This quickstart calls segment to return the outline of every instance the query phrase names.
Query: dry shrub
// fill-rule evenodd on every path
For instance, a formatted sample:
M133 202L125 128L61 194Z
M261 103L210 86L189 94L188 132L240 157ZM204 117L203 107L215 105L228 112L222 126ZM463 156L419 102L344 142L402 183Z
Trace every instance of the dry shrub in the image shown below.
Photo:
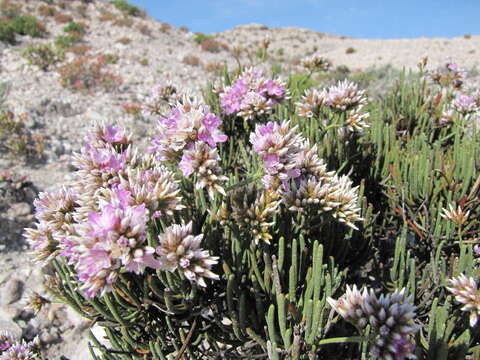
M197 56L193 55L187 55L183 58L182 62L187 65L194 66L199 66L200 64L200 60Z
M131 18L127 17L123 17L121 18L117 18L113 21L113 25L123 27L127 27L129 28L133 26L134 24L134 20Z
M206 72L213 73L219 73L224 69L225 65L224 63L217 61L212 61L204 65L204 69Z
M25 124L26 116L16 116L13 112L4 110L0 112L0 153L5 153L13 158L22 157L27 159L40 158L44 157L44 139L42 136L32 134Z
M118 19L117 15L112 12L109 11L104 8L101 8L100 11L100 15L99 20L102 22L112 22Z
M166 23L162 23L159 28L160 32L164 32L162 33L169 32L172 28L172 26L170 24Z
M87 6L85 4L81 4L77 6L76 6L74 10L77 15L83 18L87 18Z
M20 15L21 13L21 9L22 9L21 5L10 0L2 0L0 3L0 13L4 18L11 19Z
M352 54L356 52L356 49L352 47L350 47L346 49L345 53L348 54Z
M64 13L58 13L54 16L54 20L58 23L68 23L72 21L73 20L72 16L69 15Z
M107 68L107 63L104 56L95 57L87 55L73 60L65 64L57 70L60 75L60 82L63 86L72 90L87 93L92 93L98 89L102 89L108 92L115 91L122 82L122 78L114 74Z
M55 7L50 5L45 5L43 4L38 7L38 14L45 17L50 17L55 16L55 15L57 12Z
M130 44L132 40L130 38L126 37L122 37L122 38L117 39L116 42L121 44L126 45Z
M82 56L85 55L92 49L91 46L90 46L83 44L78 44L80 45L76 45L66 48L65 51L76 55L78 56Z
M180 26L179 29L179 31L183 33L187 33L189 32L189 28L186 26Z
M137 27L140 33L146 36L150 37L152 36L152 32L151 28L144 24L139 24Z
M213 53L217 53L221 51L222 50L228 50L228 45L222 43L213 39L208 39L203 41L202 41L200 45L202 50L205 51Z

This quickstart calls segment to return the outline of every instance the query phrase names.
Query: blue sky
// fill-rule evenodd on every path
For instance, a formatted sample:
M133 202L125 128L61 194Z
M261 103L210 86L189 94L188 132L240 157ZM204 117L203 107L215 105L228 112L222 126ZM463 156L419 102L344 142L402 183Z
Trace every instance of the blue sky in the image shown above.
M176 27L187 26L191 31L208 33L224 31L238 25L255 22L272 27L297 26L322 32L361 38L401 38L424 37L446 37L461 36L465 34L480 34L480 0L306 0L129 0L130 2L143 8L154 18L171 24Z

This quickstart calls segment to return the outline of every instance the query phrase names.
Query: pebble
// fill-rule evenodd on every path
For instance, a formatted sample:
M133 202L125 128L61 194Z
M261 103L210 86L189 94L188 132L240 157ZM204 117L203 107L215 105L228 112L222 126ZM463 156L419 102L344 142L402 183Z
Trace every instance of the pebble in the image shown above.
M14 303L21 299L23 292L24 288L24 284L21 280L13 278L9 280L3 288L1 292L1 300L0 300L3 305L9 305Z

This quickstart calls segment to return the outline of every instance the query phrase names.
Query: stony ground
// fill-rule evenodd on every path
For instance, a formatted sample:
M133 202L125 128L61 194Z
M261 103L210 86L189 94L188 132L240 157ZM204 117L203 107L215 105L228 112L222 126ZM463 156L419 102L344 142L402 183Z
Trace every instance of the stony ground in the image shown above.
M469 36L447 39L412 39L376 40L354 39L291 27L275 29L255 24L240 26L213 36L220 44L217 49L204 49L194 41L195 35L187 30L174 28L150 18L125 17L111 5L99 0L85 5L81 0L53 1L58 13L72 16L74 20L86 24L87 28L79 54L67 54L66 62L80 56L89 47L88 54L95 56L113 56L117 61L109 66L109 71L123 79L122 84L113 91L76 92L63 88L59 81L60 74L54 69L45 71L28 64L22 54L23 49L30 44L49 43L63 32L64 24L50 16L40 16L39 9L45 2L20 0L23 13L35 14L45 25L49 33L44 39L33 39L25 35L15 47L0 43L0 82L10 85L3 106L24 118L28 131L44 139L45 147L42 160L29 160L0 153L0 208L0 330L5 329L31 339L38 335L48 359L58 359L62 354L67 359L86 359L85 330L89 324L68 309L58 304L51 304L37 316L24 308L28 294L34 291L45 294L41 281L48 272L32 262L21 236L24 227L32 223L32 202L38 192L56 189L71 171L69 159L72 152L78 150L82 139L93 120L119 122L133 131L137 140L145 144L154 130L154 122L128 115L121 106L139 103L154 84L171 81L187 91L200 95L207 81L218 81L220 69L226 64L233 70L239 62L243 65L254 65L260 62L257 51L265 40L269 41L269 59L260 66L268 69L273 63L286 75L291 71L301 70L299 63L305 56L317 53L330 59L334 66L345 65L356 71L388 65L398 68L414 68L421 57L428 56L431 66L441 65L449 55L468 70L479 66L480 36Z

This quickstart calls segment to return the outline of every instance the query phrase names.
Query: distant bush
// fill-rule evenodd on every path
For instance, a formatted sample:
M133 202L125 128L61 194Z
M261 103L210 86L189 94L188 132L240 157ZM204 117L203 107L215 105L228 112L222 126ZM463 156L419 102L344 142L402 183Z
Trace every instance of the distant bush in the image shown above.
M41 158L44 154L44 141L43 137L33 135L26 126L24 117L15 115L13 112L2 109L0 111L0 153L4 153L11 157L17 158L20 157L28 159L33 158Z
M204 51L215 53L217 53L221 51L223 49L228 49L228 46L217 41L212 39L208 40L206 40L201 43L201 49Z
M198 57L194 55L187 55L183 58L182 62L187 65L193 66L197 66L200 65L200 61L199 57Z
M104 8L100 8L100 15L99 20L102 22L107 22L105 21L111 22L115 21L117 18L117 16L113 13L109 11Z
M31 45L24 49L22 53L23 57L26 58L29 64L37 66L44 71L47 71L51 66L56 64L64 59L64 54L62 50L54 47L50 44L40 44L38 45Z
M58 23L67 23L73 21L73 17L67 14L62 13L58 13L54 16L54 20Z
M87 17L87 6L85 4L81 4L76 7L75 6L75 11L80 17L85 18Z
M117 9L128 15L138 17L144 17L145 13L139 8L138 7L131 4L126 1L122 0L114 0L110 1Z
M39 15L46 17L50 17L54 16L57 12L55 7L50 5L45 5L43 4L38 7L38 11Z
M140 24L137 28L141 34L145 35L146 36L150 37L152 36L152 32L151 28L146 25L142 24Z
M348 47L350 48L347 48L345 52L347 53L345 54L352 54L356 52L356 49L352 47Z
M8 19L12 19L20 15L21 11L21 6L17 3L12 2L12 0L2 0L0 3L0 11L1 17L7 18Z
M65 26L63 30L67 33L71 33L84 34L86 30L86 28L84 24L79 23L72 21Z
M4 20L0 20L0 41L5 43L12 44L12 45L16 43L16 36L15 31L10 22L11 21Z
M15 32L20 35L27 35L33 37L42 37L46 34L46 30L43 24L40 23L35 16L29 15L20 15L22 16L17 16L10 20L12 26Z
M225 64L221 62L215 61L213 61L208 63L204 66L204 70L207 72L212 73L216 73L218 74L222 72L225 67Z
M57 70L60 75L60 83L65 87L74 91L85 92L89 93L101 88L105 91L115 91L122 82L122 79L118 76L110 72L107 68L107 63L104 56L95 57L89 56L83 56L65 64Z
M134 24L134 20L130 17L125 16L121 17L117 17L117 18L113 20L113 25L118 26L131 28Z
M198 44L200 44L207 40L213 40L213 36L204 34L200 32L196 32L198 33L195 33L194 41Z
M180 26L179 29L181 32L185 33L189 32L189 28L186 26Z
M79 56L83 56L84 55L92 49L90 46L83 44L79 44L65 48L65 52L71 53Z
M59 35L55 40L55 44L58 48L62 49L66 49L71 47L75 45L81 41L80 35L76 34L69 34L67 35Z
M466 39L471 39L472 37L472 35L470 34L465 34L464 37Z
M127 45L131 43L131 39L127 37L123 37L118 39L115 41L118 43L124 44L122 45Z
M172 26L170 24L166 23L162 23L159 28L160 32L167 32L171 30L172 28Z

